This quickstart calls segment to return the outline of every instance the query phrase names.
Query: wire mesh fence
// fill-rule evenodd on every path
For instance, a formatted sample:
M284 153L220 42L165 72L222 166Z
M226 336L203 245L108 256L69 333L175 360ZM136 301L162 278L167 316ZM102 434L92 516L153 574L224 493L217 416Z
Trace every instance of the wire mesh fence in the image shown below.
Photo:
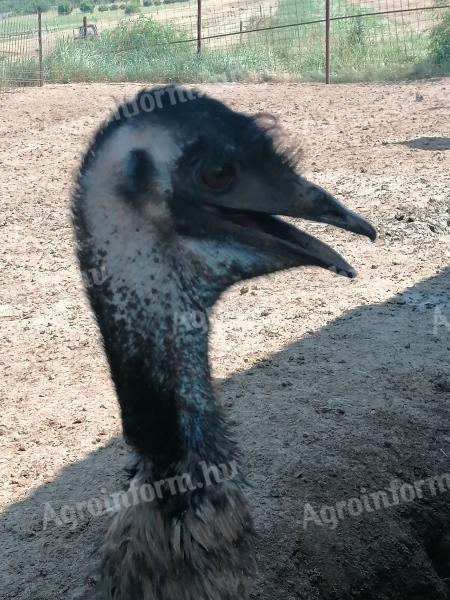
M36 44L38 36L38 24L36 15L28 15L20 18L18 17L2 18L0 21L0 66L1 72L0 81L3 88L8 88L20 85L32 85L37 83L38 73L36 69Z
M450 61L450 3L438 0L135 0L127 4L97 4L93 13L84 14L77 8L64 15L58 14L57 7L33 14L16 14L12 11L1 14L2 3L9 0L0 0L0 89L7 90L22 86L41 85L45 82L98 81L163 81L260 80L285 78L322 80L330 73L332 80L358 80L430 74L446 69Z

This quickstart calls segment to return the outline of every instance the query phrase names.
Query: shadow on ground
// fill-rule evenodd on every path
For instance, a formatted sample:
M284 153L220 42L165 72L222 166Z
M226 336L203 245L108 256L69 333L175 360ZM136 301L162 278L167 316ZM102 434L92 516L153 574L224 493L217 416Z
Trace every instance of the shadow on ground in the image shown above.
M433 151L439 151L450 150L450 137L430 137L424 136L416 139L408 140L401 142L397 142L397 144L408 146L409 148Z
M393 481L399 487L450 473L449 368L450 332L448 298L450 275L449 269L385 303L355 308L316 332L244 372L238 373L219 384L221 399L234 402L235 433L239 439L252 488L248 490L258 530L257 551L260 573L252 596L261 600L449 600L450 594L450 486L419 497L414 492L391 507L375 510L373 502L357 516L350 516L350 506L358 507L354 500L388 488ZM44 532L42 528L45 504L50 501L55 509L67 503L99 496L103 487L109 492L120 490L124 478L118 456L123 442L114 439L109 445L91 454L87 459L64 469L56 480L36 490L29 498L10 507L2 516L2 569L1 598L8 599L52 600L73 598L87 586L96 544L106 524L102 517L82 518L71 527L58 527L52 522ZM332 516L339 501L345 516L333 521ZM9 541L14 538L21 551L14 553ZM42 556L35 564L28 556Z

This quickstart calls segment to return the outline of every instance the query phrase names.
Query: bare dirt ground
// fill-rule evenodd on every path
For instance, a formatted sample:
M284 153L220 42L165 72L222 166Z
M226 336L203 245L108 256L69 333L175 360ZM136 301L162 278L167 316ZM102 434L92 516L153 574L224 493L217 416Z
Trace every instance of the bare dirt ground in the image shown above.
M450 473L450 266L450 145L449 116L450 79L394 85L306 85L302 84L210 85L203 89L246 112L273 112L292 137L304 147L303 171L372 221L380 232L376 244L332 228L309 224L307 228L335 246L360 272L353 282L321 270L299 269L246 283L230 290L215 310L211 357L220 397L230 416L251 486L248 493L256 523L259 573L252 596L261 600L437 600L450 599L450 480L421 494L404 486L395 506L377 510L360 499L373 492ZM134 92L138 86L80 85L34 89L1 98L0 134L1 228L0 453L0 599L5 600L67 600L90 591L93 554L108 521L84 512L62 527L50 520L43 529L46 502L59 513L60 507L121 490L128 451L121 439L118 410L94 323L84 297L74 257L71 227L67 213L72 176L89 136L118 98ZM332 510L339 502L343 513L333 530Z

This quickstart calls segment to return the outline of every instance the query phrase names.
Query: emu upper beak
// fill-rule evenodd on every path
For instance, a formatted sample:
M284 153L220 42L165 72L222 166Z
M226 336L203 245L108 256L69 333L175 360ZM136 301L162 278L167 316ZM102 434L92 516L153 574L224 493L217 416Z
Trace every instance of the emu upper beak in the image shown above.
M376 239L377 235L376 231L370 223L354 212L348 209L340 202L330 194L319 186L312 183L302 177L298 177L297 185L298 195L295 196L283 206L283 202L279 203L282 210L279 214L303 218L313 221L321 222L336 226L354 233L367 236L373 241Z

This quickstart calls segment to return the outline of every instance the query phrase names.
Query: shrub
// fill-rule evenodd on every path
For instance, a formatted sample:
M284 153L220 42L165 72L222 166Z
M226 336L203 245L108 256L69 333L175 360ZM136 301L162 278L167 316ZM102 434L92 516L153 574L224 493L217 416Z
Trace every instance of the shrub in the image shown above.
M38 8L40 8L42 12L47 12L51 7L51 0L27 0L21 3L21 6L17 7L17 9L13 11L17 14L32 14L37 12Z
M143 0L143 5L144 7L148 7L152 6L153 2L153 0Z
M111 4L109 7L110 10L113 11L117 10L119 9L119 5L117 4Z
M433 28L430 34L430 52L434 63L440 65L450 61L450 11L447 11L444 15L442 21Z
M137 2L133 2L129 4L128 4L125 9L124 11L125 15L129 15L136 14L140 12L140 4Z
M52 4L51 0L33 0L29 3L33 6L36 6L36 11L38 7L39 8L40 8L42 12L46 12L52 8Z
M90 0L83 0L80 4L80 8L81 12L88 13L93 13L95 8L94 3Z
M102 4L98 6L98 10L101 12L105 12L110 10L110 7L108 5L104 5Z
M59 15L68 15L72 13L73 9L73 7L69 1L70 0L63 0L58 4L57 11Z
M138 54L140 58L151 56L155 51L155 46L161 47L166 44L169 44L182 39L182 35L175 29L169 26L163 25L144 15L140 15L138 19L132 21L124 20L114 28L104 33L101 39L102 43L117 60L118 53L126 63L130 60L134 52ZM191 50L187 48L187 53Z

